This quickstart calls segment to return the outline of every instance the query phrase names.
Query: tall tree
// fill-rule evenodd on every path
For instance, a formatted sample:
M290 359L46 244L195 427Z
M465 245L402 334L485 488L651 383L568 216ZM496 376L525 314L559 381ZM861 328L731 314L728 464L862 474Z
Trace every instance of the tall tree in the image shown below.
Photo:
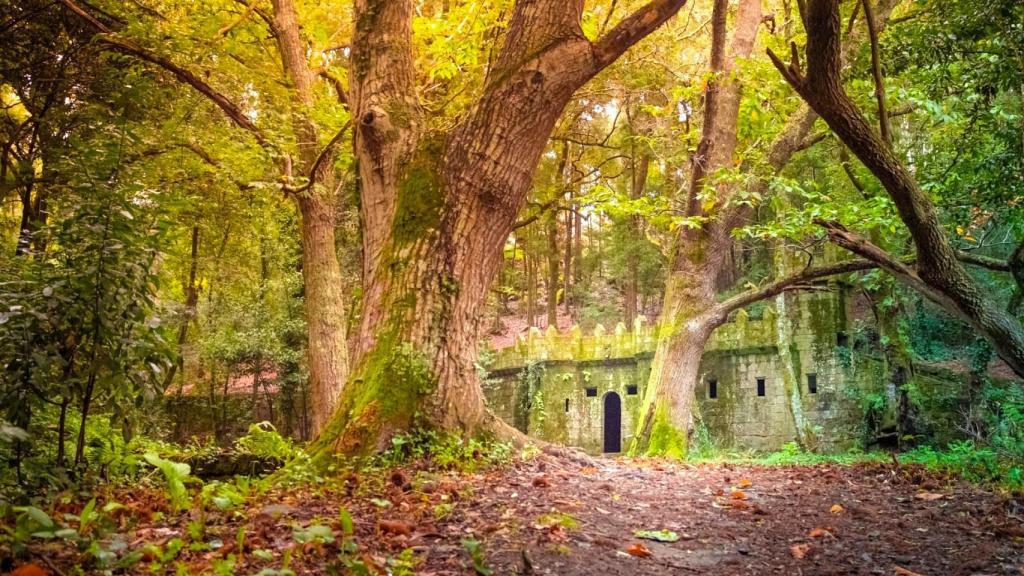
M347 374L346 313L342 276L335 248L335 227L337 196L333 166L336 147L347 131L347 126L321 146L322 129L313 118L313 106L317 96L315 82L322 77L331 80L329 73L317 74L308 62L307 47L292 0L274 0L272 14L256 7L248 7L239 22L257 15L276 42L278 64L283 71L281 82L287 86L291 105L284 123L268 127L257 124L245 108L201 76L167 56L117 32L120 22L107 24L104 17L95 15L71 0L60 0L66 8L92 26L101 45L166 70L179 82L195 90L220 109L228 120L247 133L274 158L280 159L279 169L284 181L282 188L295 203L301 216L302 263L309 342L307 347L313 428L319 430L331 414ZM335 88L343 108L346 97L334 81L324 83L324 90ZM237 22L218 31L219 37L228 34ZM293 142L283 145L276 143L289 135Z
M633 13L596 41L587 40L581 27L583 0L518 0L512 8L503 43L486 78L483 92L450 130L441 129L417 99L411 42L412 0L356 0L350 78L363 225L364 283L354 368L331 426L322 436L321 449L354 453L384 449L393 435L418 424L466 433L492 431L509 437L517 434L487 412L474 366L480 309L500 261L500 252L515 223L541 153L564 106L578 88L677 12L686 0L654 0Z
M693 221L676 236L659 326L660 334L631 452L684 456L692 423L693 403L703 349L714 330L726 321L736 301L754 302L747 297L767 297L779 293L754 289L725 302L715 304L716 280L732 254L732 232L750 216L752 207L767 191L769 178L786 166L795 154L817 141L809 136L818 116L804 105L788 116L783 128L769 146L762 165L739 165L747 175L743 182L722 175L735 167L739 115L744 79L736 72L736 59L750 57L762 19L760 0L741 0L736 14L731 43L728 37L727 0L715 0L712 17L711 70L713 75L705 90L704 121L701 140L692 161L690 185L685 205L686 216ZM881 19L887 18L897 0L887 0L877 9ZM794 285L787 279L779 279L790 290Z
M965 269L940 223L937 210L912 173L880 134L874 130L846 92L842 82L841 23L838 0L812 0L807 7L806 22L808 41L806 50L807 71L802 70L795 45L792 50L793 58L788 66L773 54L769 53L784 78L825 121L833 131L879 180L890 196L914 243L917 259L915 267L907 265L875 245L832 222L820 222L835 243L874 262L949 312L963 319L987 339L994 350L1018 375L1024 376L1024 328L1016 317L1006 311L982 291Z

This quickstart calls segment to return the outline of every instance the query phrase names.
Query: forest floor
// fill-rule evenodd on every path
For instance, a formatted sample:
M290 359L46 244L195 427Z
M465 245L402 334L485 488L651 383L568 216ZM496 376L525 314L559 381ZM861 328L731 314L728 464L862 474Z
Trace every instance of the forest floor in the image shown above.
M995 493L912 466L878 462L852 465L766 466L747 464L689 464L619 459L571 460L544 455L475 473L439 472L414 466L373 473L349 473L334 488L270 489L234 511L202 516L202 535L196 533L197 512L170 514L160 492L135 489L114 495L127 507L122 552L155 544L129 572L212 572L243 574L276 574L283 565L299 574L343 573L448 575L479 574L637 575L664 574L1024 574L1024 502L1013 495ZM54 542L34 551L48 573L71 573L81 557ZM188 540L191 522L192 541L216 542L217 546L191 546L167 558L167 543L176 538ZM390 570L358 571L359 564ZM343 507L352 517L351 525L338 513ZM149 564L164 555L166 564ZM639 529L655 532L640 537Z

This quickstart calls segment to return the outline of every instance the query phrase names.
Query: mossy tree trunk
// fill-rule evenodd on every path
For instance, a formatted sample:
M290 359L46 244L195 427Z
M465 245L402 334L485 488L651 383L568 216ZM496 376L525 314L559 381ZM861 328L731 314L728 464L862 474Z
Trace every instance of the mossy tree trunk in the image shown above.
M693 399L704 347L715 326L725 320L708 314L708 303L714 302L716 272L723 267L731 249L729 217L709 222L701 228L684 230L677 237L659 325L659 338L632 452L681 457L686 453L687 437L692 428ZM692 173L686 214L697 218L710 214L712 210L700 200L703 189L716 171L731 167L737 140L737 127L741 90L739 80L731 77L736 57L747 57L751 53L761 19L760 0L740 0L731 46L728 40L727 14L729 4L728 0L715 0L712 17L711 71L715 75L708 83L705 93L704 123L701 140L692 162ZM730 192L724 185L716 192L717 202L724 203Z
M577 88L674 14L685 0L654 0L595 42L586 39L580 26L583 0L519 0L513 7L502 46L486 81L483 93L452 130L441 133L417 101L410 35L412 0L356 0L350 79L363 225L364 287L353 369L331 423L320 437L320 451L364 454L385 449L394 435L419 425L471 435L482 431L514 436L514 431L487 412L474 366L481 308L500 262L501 251L529 189L533 173L557 118Z
M732 231L750 217L750 207L742 203L729 203L739 188L732 182L716 185L709 204L701 200L701 193L715 172L733 167L742 84L734 75L734 59L751 55L761 18L760 1L742 0L736 13L731 46L727 46L727 1L715 0L712 17L711 65L714 76L706 88L702 139L694 156L686 215L711 218L709 222L697 229L685 229L677 237L659 325L659 339L632 450L635 454L684 455L693 423L692 406L703 350L714 329L725 321L737 302L752 303L790 289L792 280L804 273L781 279L762 289L754 289L715 305L715 279L730 257L732 246ZM767 174L750 173L754 193L764 194L767 190L767 177L782 170L796 153L814 143L808 136L818 117L808 106L801 106L789 118L769 149L767 157ZM883 26L897 0L883 0L875 11L879 26ZM754 167L740 166L741 171Z

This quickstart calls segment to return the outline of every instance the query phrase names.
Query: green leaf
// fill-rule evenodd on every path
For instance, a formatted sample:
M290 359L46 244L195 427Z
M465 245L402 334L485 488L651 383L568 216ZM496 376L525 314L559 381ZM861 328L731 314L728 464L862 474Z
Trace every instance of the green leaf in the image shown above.
M633 534L638 538L670 543L678 541L680 537L676 532L668 530L634 530Z

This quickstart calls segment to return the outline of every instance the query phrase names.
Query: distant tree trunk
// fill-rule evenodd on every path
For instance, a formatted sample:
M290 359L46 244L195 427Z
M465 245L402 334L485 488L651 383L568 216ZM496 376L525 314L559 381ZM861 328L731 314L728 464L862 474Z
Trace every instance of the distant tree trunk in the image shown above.
M512 8L503 45L486 80L483 95L456 127L445 135L426 133L425 111L415 99L410 33L413 8L411 0L380 2L356 0L350 81L356 130L355 147L360 179L364 250L364 285L361 320L350 387L346 386L331 424L320 435L321 452L368 453L386 448L393 436L417 425L464 434L488 432L519 441L522 435L487 412L474 366L481 308L500 261L500 250L512 230L551 130L575 90L677 11L684 1L654 0L596 42L587 41L580 28L583 0L518 0Z
M573 283L578 286L581 282L582 278L583 232L583 223L582 208L578 201L574 201L576 196L575 191L573 191L574 224L573 229L574 234L573 251L574 249L573 259L575 263L573 270Z
M176 356L165 377L162 388L164 392L170 389L176 374L183 370L184 356L183 349L187 341L188 329L196 314L199 295L199 290L197 284L199 237L199 225L194 225L191 232L191 243L189 273L184 289L185 295L185 303L176 341L177 345Z
M564 211L565 237L565 241L562 270L563 270L563 298L564 308L567 315L571 315L572 296L573 286L573 276L574 224L575 216L573 212L572 191L568 192L570 210Z
M634 247L629 250L627 257L627 274L625 296L625 324L631 328L637 315L637 301L639 290L639 278L637 249ZM644 192L649 166L649 156L640 153L639 158L635 153L632 162L632 173L630 193L630 198L634 200L640 199ZM629 220L630 234L630 242L637 242L640 234L640 215L632 215Z
M548 270L546 283L547 295L546 307L547 311L547 326L557 327L557 312L559 284L559 253L557 219L557 212L553 212L547 219L546 232L548 244L547 257Z
M535 326L537 291L534 258L532 258L524 251L524 265L526 269L526 316L527 326L531 327Z

